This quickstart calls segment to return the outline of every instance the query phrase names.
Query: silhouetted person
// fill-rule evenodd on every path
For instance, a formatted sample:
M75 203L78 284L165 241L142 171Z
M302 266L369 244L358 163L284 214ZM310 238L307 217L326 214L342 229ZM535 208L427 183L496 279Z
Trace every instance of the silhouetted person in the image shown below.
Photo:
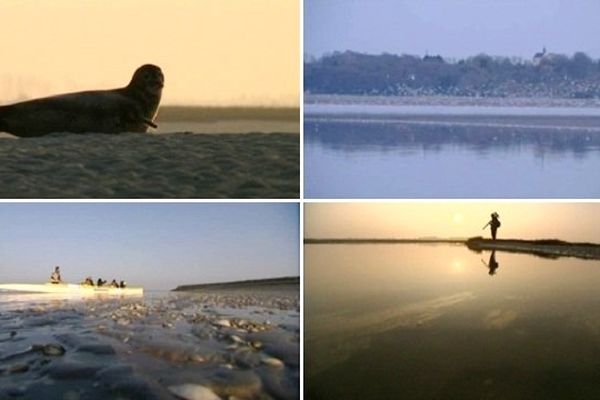
M495 250L493 250L490 256L489 261L487 266L488 266L489 271L489 275L494 275L499 267L499 263L496 261L495 254Z
M101 287L108 281L104 280L104 281L100 278L98 278L97 283L97 287Z
M126 288L126 282L122 280L121 280L119 284L119 287L122 288Z
M501 224L498 218L499 218L499 213L495 212L491 214L491 220L481 229L484 229L489 225L491 229L491 233L493 241L494 240L496 240L496 236L497 230L501 225Z
M111 288L112 287L118 288L119 286L119 285L115 279L113 279L110 284Z
M50 282L54 284L58 284L62 282L61 276L60 273L60 267L58 266L56 266L54 271L51 275L50 280Z

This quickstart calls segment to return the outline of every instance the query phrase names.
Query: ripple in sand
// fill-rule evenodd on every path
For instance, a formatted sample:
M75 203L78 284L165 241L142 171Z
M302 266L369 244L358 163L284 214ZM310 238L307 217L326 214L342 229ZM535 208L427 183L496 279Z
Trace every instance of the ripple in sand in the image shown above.
M268 198L299 198L299 135L282 133L264 134L222 134L218 135L173 133L161 135L135 134L108 135L98 134L75 135L71 134L56 134L34 139L12 140L0 139L0 157L3 161L0 171L0 197L9 198Z

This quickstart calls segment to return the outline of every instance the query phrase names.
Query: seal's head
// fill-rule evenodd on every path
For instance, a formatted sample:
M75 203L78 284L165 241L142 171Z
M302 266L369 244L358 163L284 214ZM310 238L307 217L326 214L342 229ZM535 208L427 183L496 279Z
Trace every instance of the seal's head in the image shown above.
M145 64L138 68L135 72L129 85L131 87L151 95L160 96L164 85L164 75L159 67L151 64Z

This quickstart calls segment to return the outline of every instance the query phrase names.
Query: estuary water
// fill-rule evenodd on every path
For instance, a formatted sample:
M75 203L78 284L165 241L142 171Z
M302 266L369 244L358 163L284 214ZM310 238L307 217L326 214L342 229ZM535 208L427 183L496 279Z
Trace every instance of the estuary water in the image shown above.
M439 244L317 244L305 246L305 395L311 399L538 399L600 398L600 262L570 258L550 259L530 255L499 252L474 252L461 245Z
M513 107L357 105L314 104L305 106L304 136L305 140L305 196L311 198L596 198L600 193L600 108L552 107Z

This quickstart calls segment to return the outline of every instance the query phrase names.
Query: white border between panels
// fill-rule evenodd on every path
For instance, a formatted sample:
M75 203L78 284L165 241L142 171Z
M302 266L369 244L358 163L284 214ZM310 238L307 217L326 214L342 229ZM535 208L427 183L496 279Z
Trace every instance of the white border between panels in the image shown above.
M298 201L299 209L299 264L300 286L299 290L300 294L300 319L299 323L300 331L300 347L299 351L300 359L299 381L300 399L304 399L305 356L304 358L305 345L304 341L305 335L304 331L305 327L304 319L305 313L304 288L304 195L304 0L298 0L299 16L299 56L300 60L299 81L299 152L299 197Z
M490 202L501 203L600 203L600 198L570 199L564 199L560 198L554 199L538 199L534 198L522 199L516 199L510 198L506 199L490 198L481 198L473 199L469 198L465 199L454 198L446 199L414 199L410 198L400 199L372 199L368 198L364 199L311 199L303 199L303 203L359 203L364 204L403 203L492 203Z

